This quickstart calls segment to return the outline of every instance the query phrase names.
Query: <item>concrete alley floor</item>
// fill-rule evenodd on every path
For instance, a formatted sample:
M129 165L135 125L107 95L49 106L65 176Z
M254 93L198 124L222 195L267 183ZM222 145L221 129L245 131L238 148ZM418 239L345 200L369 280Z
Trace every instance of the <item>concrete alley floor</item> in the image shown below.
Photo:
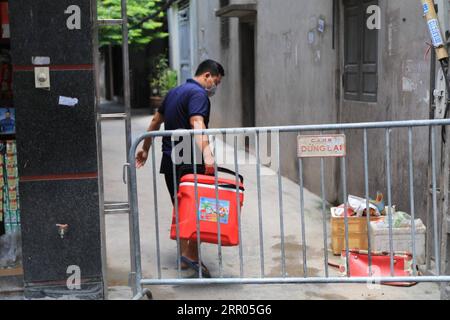
M411 288L399 288L384 286L374 290L369 289L367 285L350 285L336 284L322 285L245 285L195 286L150 286L154 299L215 300L256 300L273 299L277 300L324 299L440 299L439 288L437 284L420 284ZM106 221L109 299L131 299L131 292L128 286L128 275L130 266L128 215L107 215ZM265 277L281 277L281 254L280 219L278 203L277 178L269 169L263 167L262 186L262 204L263 212ZM244 274L245 278L260 277L260 262L256 176L255 166L240 166L240 172L245 178L245 202L242 211L242 225ZM102 129L106 201L121 201L126 199L126 187L122 182L122 166L126 162L125 153L124 124L120 121L104 121ZM145 278L157 278L155 222L153 195L153 181L151 160L146 167L138 171L138 180L142 261ZM299 277L303 276L299 195L299 185L283 177L283 189L286 265L287 277ZM306 237L308 264L308 275L312 277L324 276L322 206L320 197L305 190ZM172 208L162 175L156 174L157 182L161 252L162 279L177 278L176 243L168 238L172 216ZM239 248L223 248L223 267L224 277L238 278L240 271ZM202 244L203 260L213 276L219 276L219 265L216 245ZM145 131L151 119L149 112L140 112L133 116L133 140ZM158 171L161 154L159 142L156 151L157 158L156 167ZM330 254L330 262L339 263L339 259ZM330 276L338 276L338 272L330 267ZM182 277L190 277L192 273L183 271Z

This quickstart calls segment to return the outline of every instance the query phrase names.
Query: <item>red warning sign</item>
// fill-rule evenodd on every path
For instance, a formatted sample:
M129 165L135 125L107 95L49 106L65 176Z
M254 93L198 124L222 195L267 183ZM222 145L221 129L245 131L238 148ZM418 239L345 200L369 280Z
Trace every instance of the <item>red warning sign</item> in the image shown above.
M315 158L338 157L346 157L346 136L342 134L343 135L334 135L298 136L298 158Z

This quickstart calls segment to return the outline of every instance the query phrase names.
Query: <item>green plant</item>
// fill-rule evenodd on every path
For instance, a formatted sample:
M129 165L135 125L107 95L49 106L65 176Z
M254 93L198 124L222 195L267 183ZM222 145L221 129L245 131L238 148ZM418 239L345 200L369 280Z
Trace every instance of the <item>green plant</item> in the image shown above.
M178 76L176 71L174 70L169 69L164 72L162 77L161 78L161 95L164 96L173 88L177 86L178 82Z
M163 23L163 19L165 15L164 4L165 2L161 0L128 0L127 5L128 17L130 30L129 31L129 43L138 46L145 46L153 40L167 37L168 33L162 31ZM102 0L98 1L98 19L117 19L121 18L121 0ZM100 42L100 46L109 45L121 45L122 33L121 28L114 26L105 26L99 29ZM150 17L155 17L152 19L147 19Z
M150 83L152 90L153 95L158 96L164 96L173 88L177 86L178 82L178 76L176 71L170 68L168 64L168 60L164 54L156 56L153 63L153 72L151 76Z

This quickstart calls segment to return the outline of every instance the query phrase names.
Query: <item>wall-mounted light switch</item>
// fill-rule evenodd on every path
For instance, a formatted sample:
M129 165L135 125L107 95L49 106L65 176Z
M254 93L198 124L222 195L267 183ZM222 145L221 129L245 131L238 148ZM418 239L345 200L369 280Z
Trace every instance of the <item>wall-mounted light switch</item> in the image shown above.
M50 72L49 67L35 67L35 84L36 88L41 89L50 89Z

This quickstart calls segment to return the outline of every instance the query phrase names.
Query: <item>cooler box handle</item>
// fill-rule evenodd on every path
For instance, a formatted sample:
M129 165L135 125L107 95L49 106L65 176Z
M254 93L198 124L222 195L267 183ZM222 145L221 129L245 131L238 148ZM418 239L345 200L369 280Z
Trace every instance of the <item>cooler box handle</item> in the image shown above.
M188 174L192 174L194 173L193 166L191 165L185 165L181 167L180 172L180 177L182 177ZM218 167L218 172L229 174L235 176L236 176L236 172L233 171L226 168L220 167ZM204 174L205 170L205 166L203 165L197 165L197 173ZM239 178L242 184L244 183L244 178L243 176L239 174Z
M226 168L220 167L218 167L218 171L224 173L229 174L235 176L236 176L236 172L233 171ZM244 178L243 176L239 174L239 176L238 174L240 180L243 185L244 182Z

